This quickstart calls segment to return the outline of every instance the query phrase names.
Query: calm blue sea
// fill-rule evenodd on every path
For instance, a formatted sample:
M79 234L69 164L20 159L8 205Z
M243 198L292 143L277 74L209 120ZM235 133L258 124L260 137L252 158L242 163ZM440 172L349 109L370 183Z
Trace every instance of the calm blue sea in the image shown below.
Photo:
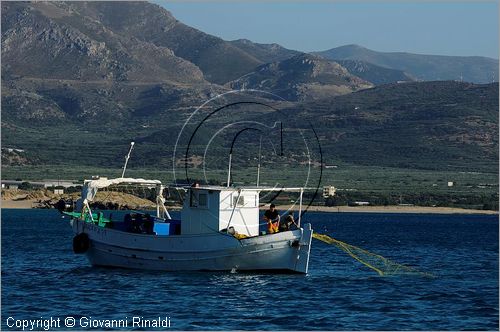
M499 330L499 263L498 216L462 215L342 214L310 213L305 216L317 231L435 275L437 277L401 276L381 277L334 247L314 240L309 275L286 275L230 273L176 273L139 271L90 267L85 257L72 253L72 234L66 219L62 219L56 210L13 210L3 209L1 213L2 285L1 299L2 329L8 331L7 318L22 319L59 318L74 317L77 321L82 317L100 320L138 316L147 319L170 318L171 329L242 330Z

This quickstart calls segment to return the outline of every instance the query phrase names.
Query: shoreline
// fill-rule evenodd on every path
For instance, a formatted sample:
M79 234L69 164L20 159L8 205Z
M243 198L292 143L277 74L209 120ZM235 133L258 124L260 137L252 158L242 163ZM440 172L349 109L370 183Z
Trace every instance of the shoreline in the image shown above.
M37 200L1 200L1 209L33 209L33 203Z
M424 214L474 214L499 215L499 211L487 210L470 209L447 207L436 207L414 206L337 206L333 207L323 206L312 206L307 210L310 212L346 213L401 213ZM275 206L279 210L288 210L290 206ZM298 207L294 207L292 211L298 211ZM266 207L260 209L268 209Z
M498 215L499 211L457 208L445 207L434 207L412 206L340 206L336 207L318 206L312 206L307 210L310 212L344 213L402 213L425 214L473 214ZM32 209L33 204L38 200L1 200L1 209ZM278 211L287 211L291 206L280 205L276 207ZM180 206L176 207L167 207L168 210L177 211L182 208ZM265 206L260 208L261 210L265 210L269 207ZM298 207L296 206L291 210L298 211Z

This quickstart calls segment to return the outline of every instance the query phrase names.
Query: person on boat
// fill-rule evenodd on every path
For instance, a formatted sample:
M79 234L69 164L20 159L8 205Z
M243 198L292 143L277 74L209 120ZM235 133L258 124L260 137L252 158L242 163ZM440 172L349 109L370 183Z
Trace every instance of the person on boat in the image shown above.
M269 234L277 233L279 230L280 217L279 212L275 209L275 204L270 204L270 209L265 212L264 215L264 219L267 221L268 231Z
M287 231L291 230L293 227L294 225L295 229L298 229L298 225L296 223L294 219L294 216L292 211L290 211L288 215L282 220L280 220L279 229L280 232Z

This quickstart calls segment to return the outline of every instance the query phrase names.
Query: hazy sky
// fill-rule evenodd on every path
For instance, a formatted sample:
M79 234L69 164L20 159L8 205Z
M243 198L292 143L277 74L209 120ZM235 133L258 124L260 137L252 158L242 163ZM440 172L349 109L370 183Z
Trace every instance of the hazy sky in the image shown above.
M319 51L347 44L358 44L379 51L405 51L414 53L452 55L479 55L498 58L499 49L498 36L498 1L422 1L418 2L402 1L322 1L318 2L310 1L256 1L252 2L208 1L191 1L183 2L164 0L156 0L155 2L164 6L177 18L184 23L227 40L244 38L261 43L277 43L289 48L302 51Z

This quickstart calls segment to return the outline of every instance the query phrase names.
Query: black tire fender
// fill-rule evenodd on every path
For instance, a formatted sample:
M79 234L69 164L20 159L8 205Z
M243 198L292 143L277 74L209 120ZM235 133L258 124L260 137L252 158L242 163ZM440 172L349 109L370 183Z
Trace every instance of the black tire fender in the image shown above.
M86 252L89 248L90 244L90 242L88 234L84 233L80 233L73 238L73 249L74 253L78 254L82 254Z

